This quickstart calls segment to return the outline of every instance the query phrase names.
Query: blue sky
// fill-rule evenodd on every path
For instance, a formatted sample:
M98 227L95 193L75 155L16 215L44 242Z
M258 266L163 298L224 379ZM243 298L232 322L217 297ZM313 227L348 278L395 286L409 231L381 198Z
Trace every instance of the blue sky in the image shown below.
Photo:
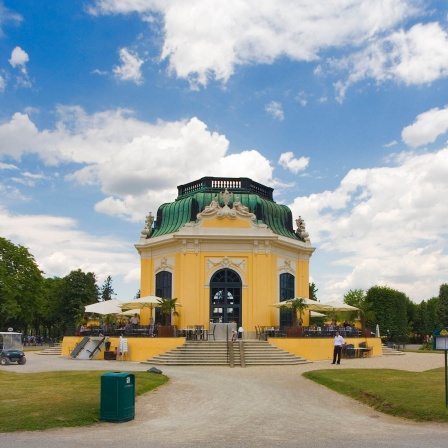
M386 0L295 1L291 0L86 0L66 1L0 0L0 236L28 247L46 276L63 276L78 268L96 273L100 284L111 274L116 295L123 301L133 297L139 288L139 257L133 245L138 242L146 214L176 197L177 186L205 176L245 176L274 188L274 199L291 207L295 218L302 215L316 252L312 255L310 273L321 300L341 299L349 289L386 285L406 293L416 303L437 295L440 284L448 282L448 147L448 5L446 1Z

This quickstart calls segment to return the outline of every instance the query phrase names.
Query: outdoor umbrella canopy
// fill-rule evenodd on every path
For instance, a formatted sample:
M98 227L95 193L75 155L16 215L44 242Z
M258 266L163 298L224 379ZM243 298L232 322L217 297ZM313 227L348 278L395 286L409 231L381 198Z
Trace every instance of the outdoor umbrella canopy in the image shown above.
M152 309L160 304L161 298L156 296L144 296L134 300L122 303L120 313L121 311L134 310L139 309L148 308Z
M121 312L120 304L123 303L117 299L111 299L85 306L85 312L88 313L99 314L101 315L116 314Z
M380 332L379 324L376 324L376 326L375 337L379 338L381 337Z
M306 305L306 309L310 311L324 311L322 312L328 311L332 311L332 308L329 306L320 302L306 298L297 297L296 299L300 299L303 299L303 303ZM287 307L291 307L291 303L294 299L290 299L282 302L278 302L272 305L272 306L277 307L279 308L284 306Z
M140 314L140 309L134 309L136 310L131 310L125 311L121 310L118 314L119 316L123 316L127 317L132 316L135 314Z
M150 308L150 322L153 322L153 309L158 306L160 306L160 302L161 298L157 296L146 296L121 304L121 311L138 310L145 308Z
M358 308L335 300L328 302L322 304L327 306L333 311L339 312L348 311L359 311L359 308Z

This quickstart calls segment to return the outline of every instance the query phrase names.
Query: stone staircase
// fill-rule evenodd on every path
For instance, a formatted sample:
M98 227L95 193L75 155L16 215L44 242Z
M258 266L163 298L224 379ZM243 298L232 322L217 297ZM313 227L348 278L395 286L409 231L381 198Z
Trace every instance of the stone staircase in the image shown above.
M389 345L383 344L382 345L382 350L383 356L400 355L404 355L405 353L396 348L388 346Z
M231 365L232 358L231 353L232 350L228 349L226 341L186 341L183 346L177 348L141 362L144 364L163 365L214 365L218 366ZM238 340L232 343L233 353L233 363L235 366L268 365L294 365L308 363L306 359L297 356L273 346L266 341L248 340Z
M57 355L61 356L62 352L62 344L60 343L56 343L52 346L44 349L44 350L37 352L37 354L42 355Z

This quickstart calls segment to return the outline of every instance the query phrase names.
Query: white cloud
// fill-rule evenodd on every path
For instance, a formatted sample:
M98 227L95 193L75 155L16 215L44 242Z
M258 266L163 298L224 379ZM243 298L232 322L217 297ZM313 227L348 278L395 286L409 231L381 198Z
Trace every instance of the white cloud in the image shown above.
M17 170L19 169L16 165L1 163L0 161L0 170Z
M121 64L120 66L116 66L113 68L113 72L116 78L122 81L128 81L133 82L140 85L143 81L141 70L141 66L145 62L126 48L121 48L119 53Z
M0 37L4 37L3 27L5 23L10 22L14 23L15 24L19 23L23 20L22 16L18 14L13 12L7 8L3 5L3 1L0 4Z
M178 77L188 79L193 86L204 85L212 78L226 82L239 65L254 64L269 64L282 56L297 61L313 61L319 59L320 53L330 48L337 48L347 45L358 45L371 40L417 13L422 3L418 0L346 0L342 2L329 2L325 0L315 0L311 2L298 2L294 0L242 0L215 1L212 6L209 0L172 0L168 1L156 0L97 0L89 10L91 14L120 14L139 13L145 22L150 15L153 22L160 13L164 20L164 40L161 58L169 61L169 67Z
M4 91L6 87L6 82L5 78L1 75L0 76L0 92L4 92Z
M296 101L298 101L300 105L304 107L307 105L308 101L307 96L308 96L305 92L301 91L296 96Z
M19 67L22 72L22 73L26 74L26 63L29 62L29 57L27 53L19 47L15 47L12 52L9 61L12 67Z
M350 289L358 288L365 289L375 285L387 285L402 291L416 301L425 300L437 294L439 285L446 281L448 273L448 248L446 243L448 207L446 199L448 195L448 148L434 153L419 155L403 153L397 160L397 166L350 171L336 190L297 198L291 206L294 216L301 216L305 218L312 243L319 247L314 256L311 269L323 269L325 281L318 287L325 297L339 298ZM319 266L319 253L337 260L330 265Z
M293 152L287 152L281 154L278 162L279 165L295 174L306 169L309 164L309 158L305 157L300 157L299 159L295 158Z
M395 140L393 140L383 145L383 147L388 148L392 147L397 145L399 143Z
M439 135L445 134L448 130L448 106L443 109L435 108L418 115L414 123L404 128L402 132L402 140L408 145L415 147L434 142Z
M77 229L78 223L70 218L46 215L16 215L8 213L5 209L0 206L0 234L14 243L23 245L33 254L39 266L48 277L55 276L63 277L73 270L80 269L86 272L94 272L97 276L100 284L109 274L115 279L120 276L126 281L139 284L138 264L138 256L132 243L121 240L110 235L96 236L87 234ZM129 273L126 280L124 273Z
M265 111L271 115L274 118L281 121L284 120L284 114L281 103L274 101L269 102L265 107Z
M159 122L153 125L136 120L129 111L117 110L88 115L80 107L59 107L58 112L59 120L53 130L39 130L26 114L16 113L9 122L0 125L0 154L19 160L26 154L36 154L49 165L71 164L72 172L65 178L86 185L99 185L106 197L96 205L96 211L139 221L151 208L154 212L162 200L172 200L176 186L213 173L217 176L246 176L263 183L271 179L273 169L267 159L256 151L244 151L238 154L227 155L228 142L225 136L207 130L207 125L196 118L175 122Z
M371 42L368 47L359 52L338 60L331 61L331 65L335 68L350 71L347 81L340 81L335 84L339 100L343 99L347 90L350 86L367 78L371 78L378 82L382 82L390 80L403 83L407 85L416 85L427 84L441 78L445 78L448 74L448 33L437 23L430 23L426 24L416 24L408 31L398 30L383 38Z

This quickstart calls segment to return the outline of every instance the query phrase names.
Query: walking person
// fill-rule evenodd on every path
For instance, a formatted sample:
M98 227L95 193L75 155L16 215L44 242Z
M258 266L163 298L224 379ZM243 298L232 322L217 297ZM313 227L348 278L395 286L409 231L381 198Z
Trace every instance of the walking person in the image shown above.
M345 345L345 341L343 337L339 334L339 331L336 331L334 339L334 343L333 360L332 364L336 364L334 363L340 364L340 361L342 349L343 345Z

